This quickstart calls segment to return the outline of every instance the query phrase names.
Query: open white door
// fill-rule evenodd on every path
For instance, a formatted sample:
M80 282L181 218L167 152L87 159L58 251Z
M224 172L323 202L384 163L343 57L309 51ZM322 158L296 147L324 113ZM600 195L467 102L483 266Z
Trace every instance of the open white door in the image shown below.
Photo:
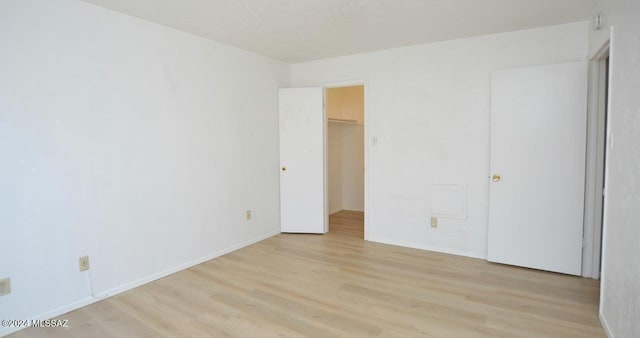
M492 74L491 169L488 250L489 261L576 275L581 274L585 166L587 99L587 63L572 63L499 71Z
M281 217L281 231L295 233L323 233L327 232L325 204L325 132L324 93L323 88L289 88L280 90L279 95L280 160L280 195Z

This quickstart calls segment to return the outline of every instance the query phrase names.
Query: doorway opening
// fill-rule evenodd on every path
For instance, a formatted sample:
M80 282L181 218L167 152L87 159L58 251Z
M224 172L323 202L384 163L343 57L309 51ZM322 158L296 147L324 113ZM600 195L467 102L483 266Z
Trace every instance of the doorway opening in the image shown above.
M327 190L326 194L329 225L329 233L354 237L364 239L365 181L365 100L364 85L332 87L325 88L325 109L327 122L326 145Z
M597 279L601 278L602 246L606 208L606 189L607 147L609 134L608 125L609 81L609 43L606 43L590 62L590 81L587 141L587 158L585 200L585 211L583 261L583 276Z

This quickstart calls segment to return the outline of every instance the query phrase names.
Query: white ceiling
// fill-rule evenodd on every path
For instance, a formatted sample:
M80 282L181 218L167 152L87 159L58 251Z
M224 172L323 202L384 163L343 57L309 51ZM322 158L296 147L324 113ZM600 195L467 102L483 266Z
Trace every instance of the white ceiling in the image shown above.
M289 62L297 62L423 43L579 21L588 19L596 0L83 0L95 4L154 22Z

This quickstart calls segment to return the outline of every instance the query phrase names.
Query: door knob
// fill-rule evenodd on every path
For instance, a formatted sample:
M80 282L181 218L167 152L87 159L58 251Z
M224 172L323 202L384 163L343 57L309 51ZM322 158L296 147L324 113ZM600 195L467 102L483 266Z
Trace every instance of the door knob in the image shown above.
M287 170L286 166L282 166L281 170L283 171L283 172Z
M495 182L499 182L501 180L501 176L497 174L495 174L492 176L492 180Z

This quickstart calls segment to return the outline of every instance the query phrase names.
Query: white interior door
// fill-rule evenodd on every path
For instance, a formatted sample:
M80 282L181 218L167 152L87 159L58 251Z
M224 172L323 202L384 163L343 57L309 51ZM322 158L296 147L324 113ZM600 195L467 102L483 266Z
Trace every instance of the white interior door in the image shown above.
M280 89L279 96L280 159L280 186L281 232L304 233L325 233L327 230L325 206L325 131L326 125L323 88L290 88Z
M576 275L581 273L585 167L587 96L587 63L573 63L499 71L492 74L491 167L488 250L488 261L496 262Z

